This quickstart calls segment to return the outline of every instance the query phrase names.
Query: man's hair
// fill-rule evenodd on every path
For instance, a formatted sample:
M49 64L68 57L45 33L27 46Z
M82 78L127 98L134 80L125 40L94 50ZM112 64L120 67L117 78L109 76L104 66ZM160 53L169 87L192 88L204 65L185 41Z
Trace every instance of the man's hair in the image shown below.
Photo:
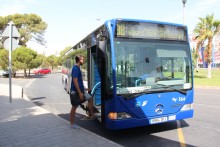
M79 62L81 58L85 58L81 55L76 55L75 58L75 62L78 63Z

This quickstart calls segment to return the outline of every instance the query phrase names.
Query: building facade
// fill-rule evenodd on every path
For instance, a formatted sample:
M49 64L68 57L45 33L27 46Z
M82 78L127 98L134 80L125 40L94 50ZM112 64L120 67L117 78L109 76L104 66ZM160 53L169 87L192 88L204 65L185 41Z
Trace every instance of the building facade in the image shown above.
M213 41L212 48L213 46L212 53L212 67L215 68L220 68L220 35L215 35L217 36L214 36ZM207 68L207 66L208 66L206 61L205 60L206 57L205 52L204 52L208 43L206 40L203 47L199 48L198 53L199 51L199 55L198 64L200 68ZM192 50L196 49L197 45L197 39L196 41L195 36L191 35L192 36L189 36L190 41L190 45L192 49Z

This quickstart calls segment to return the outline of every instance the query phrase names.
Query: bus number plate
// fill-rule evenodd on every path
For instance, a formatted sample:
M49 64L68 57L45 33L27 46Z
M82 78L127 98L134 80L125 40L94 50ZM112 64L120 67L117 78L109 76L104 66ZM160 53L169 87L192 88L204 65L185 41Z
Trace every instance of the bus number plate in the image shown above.
M150 120L150 124L153 124L162 122L166 122L167 121L167 117L162 117L160 118L155 118Z

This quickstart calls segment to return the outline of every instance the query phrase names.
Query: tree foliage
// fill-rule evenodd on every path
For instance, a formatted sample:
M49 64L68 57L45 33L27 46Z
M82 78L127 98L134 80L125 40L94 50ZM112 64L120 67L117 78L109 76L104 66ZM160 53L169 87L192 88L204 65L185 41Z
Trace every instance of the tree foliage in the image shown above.
M39 56L38 56L37 52L29 48L25 47L21 46L23 47L20 47L16 49L12 52L12 56L13 64L16 69L23 69L24 71L24 75L26 78L27 74L26 70L29 69L29 75L30 73L30 69L36 68L42 64L42 58Z
M212 54L212 44L214 36L218 34L220 31L220 20L214 20L214 14L210 15L208 15L204 18L199 18L200 22L198 23L197 24L194 30L194 31L196 34L198 42L198 45L203 44L206 39L208 40L208 44L205 50L206 59L205 57L205 59L208 64L208 73L207 77L210 78L211 78L211 72Z
M50 67L51 65L52 69L56 66L58 65L58 57L55 56L55 55L51 55L47 57L46 60L46 61L49 65Z
M65 59L66 59L66 55L67 51L69 51L71 48L71 46L69 46L64 49L65 50L60 51L59 55L60 53L59 60L59 64L63 65L62 64Z
M13 14L15 15L10 15L3 17L0 16L0 33L2 33L7 25L10 21L13 21L19 32L21 36L19 39L19 45L24 46L26 46L26 43L29 41L34 41L42 45L45 45L44 35L45 31L47 28L47 24L41 18L41 17L36 14ZM5 40L1 40L2 43Z
M0 49L0 65L1 69L5 69L3 70L7 69L9 63L8 62L8 55L9 57L8 53L9 54L7 50L6 49L2 49L1 51Z

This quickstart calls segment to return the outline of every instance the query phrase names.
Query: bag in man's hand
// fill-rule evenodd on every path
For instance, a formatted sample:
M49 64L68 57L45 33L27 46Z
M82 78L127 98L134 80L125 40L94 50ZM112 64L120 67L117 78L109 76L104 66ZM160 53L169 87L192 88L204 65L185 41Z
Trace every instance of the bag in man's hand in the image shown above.
M73 90L70 94L71 105L72 104L74 106L76 106L80 104L85 102L86 101L85 96L82 101L80 98L78 92L73 92Z

